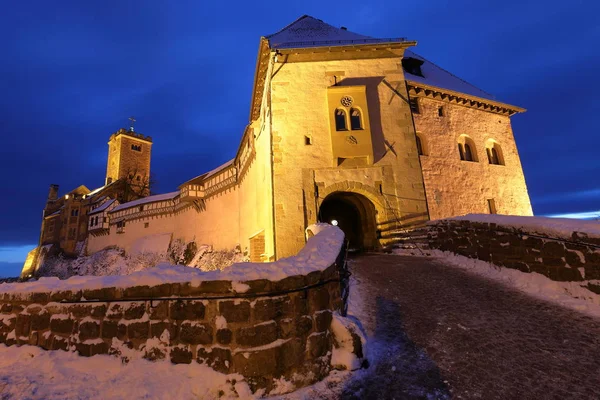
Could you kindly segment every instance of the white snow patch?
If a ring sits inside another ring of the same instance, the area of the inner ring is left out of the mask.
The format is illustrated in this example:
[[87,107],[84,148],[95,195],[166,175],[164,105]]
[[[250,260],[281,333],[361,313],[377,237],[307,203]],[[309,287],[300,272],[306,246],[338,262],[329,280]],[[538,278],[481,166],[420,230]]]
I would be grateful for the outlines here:
[[276,340],[263,346],[259,346],[250,348],[238,348],[233,351],[233,354],[243,353],[243,354],[245,358],[249,358],[249,354],[252,352],[260,351],[280,346],[292,339],[278,339]]
[[97,355],[89,358],[81,357],[74,353],[58,351],[45,351],[39,348],[30,346],[10,346],[0,345],[0,379],[3,397],[10,398],[45,399],[97,399],[100,394],[102,399],[122,399],[126,398],[163,399],[169,398],[178,399],[231,399],[236,398],[253,399],[259,397],[252,394],[242,375],[236,374],[227,375],[219,373],[204,365],[193,363],[189,365],[181,364],[174,365],[167,361],[152,362],[141,359],[133,360],[124,365],[119,359],[105,355]]
[[269,394],[272,395],[278,395],[287,393],[291,392],[295,389],[295,385],[292,382],[288,381],[283,377],[282,377],[278,379],[274,379],[274,385],[272,390],[271,390]]
[[227,322],[224,316],[217,316],[215,321],[215,325],[217,330],[222,329],[226,329],[227,327]]
[[232,281],[232,287],[233,291],[239,293],[243,293],[247,292],[250,288],[250,286],[244,283],[236,281]]
[[367,357],[366,337],[356,322],[352,321],[350,318],[344,317],[335,312],[332,319],[331,326],[331,330],[334,335],[335,341],[335,345],[332,352],[331,365],[335,367],[342,367],[348,370],[355,370],[361,368],[361,361],[354,352],[354,342],[352,334],[356,334],[360,337],[364,359]]

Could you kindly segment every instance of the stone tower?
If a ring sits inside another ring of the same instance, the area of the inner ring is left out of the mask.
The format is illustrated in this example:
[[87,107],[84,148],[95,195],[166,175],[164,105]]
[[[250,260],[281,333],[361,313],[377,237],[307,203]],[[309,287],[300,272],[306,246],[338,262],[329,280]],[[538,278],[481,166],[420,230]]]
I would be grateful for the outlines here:
[[105,184],[109,184],[121,179],[128,180],[131,184],[140,186],[145,185],[149,182],[150,174],[150,165],[152,138],[136,132],[131,128],[128,130],[122,128],[111,135],[108,144],[108,154],[106,178]]

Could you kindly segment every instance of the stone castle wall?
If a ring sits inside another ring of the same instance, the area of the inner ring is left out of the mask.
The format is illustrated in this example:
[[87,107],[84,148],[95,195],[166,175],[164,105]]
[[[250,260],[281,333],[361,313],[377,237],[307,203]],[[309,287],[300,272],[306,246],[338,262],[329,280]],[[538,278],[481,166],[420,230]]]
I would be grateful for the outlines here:
[[[425,154],[420,157],[425,185],[430,216],[432,220],[471,213],[489,213],[487,199],[494,199],[498,214],[523,215],[533,215],[521,164],[511,126],[510,117],[424,97],[418,97],[420,113],[413,114],[416,130],[422,140]],[[460,135],[467,135],[474,141],[478,162],[460,161],[458,143]],[[485,147],[489,140],[495,140],[501,147],[505,165],[489,165]],[[438,107],[443,107],[443,116],[439,116]]]
[[[377,207],[377,223],[386,228],[385,224],[409,214],[422,214],[424,220],[427,214],[421,170],[417,153],[414,130],[407,97],[403,71],[400,63],[401,55],[381,54],[379,58],[366,59],[361,55],[354,59],[336,59],[350,56],[334,54],[307,56],[306,61],[300,57],[292,62],[280,56],[272,69],[277,71],[270,85],[273,146],[273,174],[277,254],[278,258],[293,254],[302,246],[303,230],[306,224],[318,221],[318,208],[328,193],[339,191],[358,193],[364,196]],[[336,91],[345,86],[365,86],[373,147],[373,165],[338,166],[332,148],[333,135],[344,135],[344,132],[331,132],[330,120],[335,112],[328,107],[327,90],[333,86],[337,82]],[[305,135],[312,139],[311,144],[306,144]],[[317,186],[318,198],[314,197]]]
[[167,359],[174,363],[201,363],[225,374],[236,373],[243,375],[254,392],[262,387],[269,391],[276,379],[284,378],[298,387],[314,383],[329,373],[333,342],[330,326],[333,312],[342,310],[339,268],[343,263],[343,252],[336,263],[325,270],[289,277],[278,281],[252,280],[243,282],[219,281],[204,281],[197,285],[189,283],[170,283],[153,286],[140,286],[121,288],[110,287],[90,290],[0,294],[0,342],[9,345],[29,344],[49,350],[77,351],[81,355],[110,354],[128,359],[134,351],[151,360]]
[[[262,231],[265,239],[264,251],[260,255],[265,260],[272,260],[274,255],[271,190],[270,155],[270,138],[268,133],[257,134],[249,139],[253,141],[251,149],[246,150],[251,153],[248,163],[241,160],[236,164],[237,176],[235,184],[206,196],[198,206],[181,204],[182,200],[178,198],[174,200],[175,208],[171,211],[158,215],[144,216],[141,211],[138,217],[128,220],[122,233],[118,233],[116,223],[111,223],[109,231],[101,235],[89,236],[87,250],[91,254],[110,246],[117,246],[129,252],[136,241],[152,235],[171,233],[173,240],[179,239],[185,242],[194,241],[199,244],[211,245],[215,250],[230,250],[239,245],[242,251],[249,252],[251,238]],[[257,121],[258,129],[264,129]],[[248,146],[248,142],[244,142],[241,146]]]
[[429,225],[429,241],[432,248],[447,251],[488,262],[501,267],[516,269],[525,273],[535,272],[557,281],[579,281],[587,288],[600,293],[600,286],[585,281],[600,279],[600,237],[590,237],[584,232],[574,232],[568,237],[557,237],[550,235],[538,234],[533,230],[487,222],[480,222],[465,220],[450,220],[432,221]]

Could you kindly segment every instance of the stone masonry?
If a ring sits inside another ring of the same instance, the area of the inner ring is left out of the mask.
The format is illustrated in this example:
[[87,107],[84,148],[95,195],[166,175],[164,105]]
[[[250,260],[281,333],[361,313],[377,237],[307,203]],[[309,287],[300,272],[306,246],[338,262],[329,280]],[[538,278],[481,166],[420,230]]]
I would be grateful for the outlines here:
[[0,342],[10,346],[28,344],[51,350],[77,351],[82,356],[105,354],[120,356],[126,362],[129,349],[142,353],[144,358],[151,360],[169,359],[175,364],[196,362],[208,366],[222,373],[239,373],[245,377],[253,391],[263,388],[269,393],[275,379],[283,378],[294,383],[296,387],[308,385],[320,380],[329,373],[333,336],[329,328],[333,312],[342,308],[339,274],[336,264],[324,270],[286,278],[279,281],[260,280],[246,281],[247,291],[229,281],[202,281],[199,286],[183,283],[90,290],[0,295]]
[[565,238],[544,237],[518,228],[489,223],[460,220],[439,220],[429,224],[429,242],[431,247],[492,263],[498,266],[516,269],[526,273],[535,272],[557,281],[577,281],[590,290],[600,294],[600,286],[591,281],[600,279],[600,238],[590,237],[582,232],[573,232],[571,237]]

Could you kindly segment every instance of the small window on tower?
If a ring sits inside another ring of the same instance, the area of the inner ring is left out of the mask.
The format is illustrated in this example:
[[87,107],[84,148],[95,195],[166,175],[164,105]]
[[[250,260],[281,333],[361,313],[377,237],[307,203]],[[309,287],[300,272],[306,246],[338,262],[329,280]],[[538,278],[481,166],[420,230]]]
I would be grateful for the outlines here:
[[335,119],[336,131],[346,131],[347,129],[346,116],[346,111],[342,109],[336,109],[335,114]]
[[145,222],[144,224],[144,228],[148,228],[149,226],[149,222]]
[[414,114],[419,114],[420,112],[418,100],[418,98],[410,98],[409,103],[411,111]]
[[439,117],[443,117],[444,115],[444,111],[443,106],[439,106],[438,109],[438,115]]
[[303,137],[305,138],[305,145],[312,145],[312,137],[308,136]]
[[131,147],[132,150],[136,151],[141,152],[141,145],[136,145],[132,144]]
[[362,124],[361,114],[360,110],[355,108],[351,108],[350,110],[351,116],[351,129],[354,130],[361,130],[363,129]]

